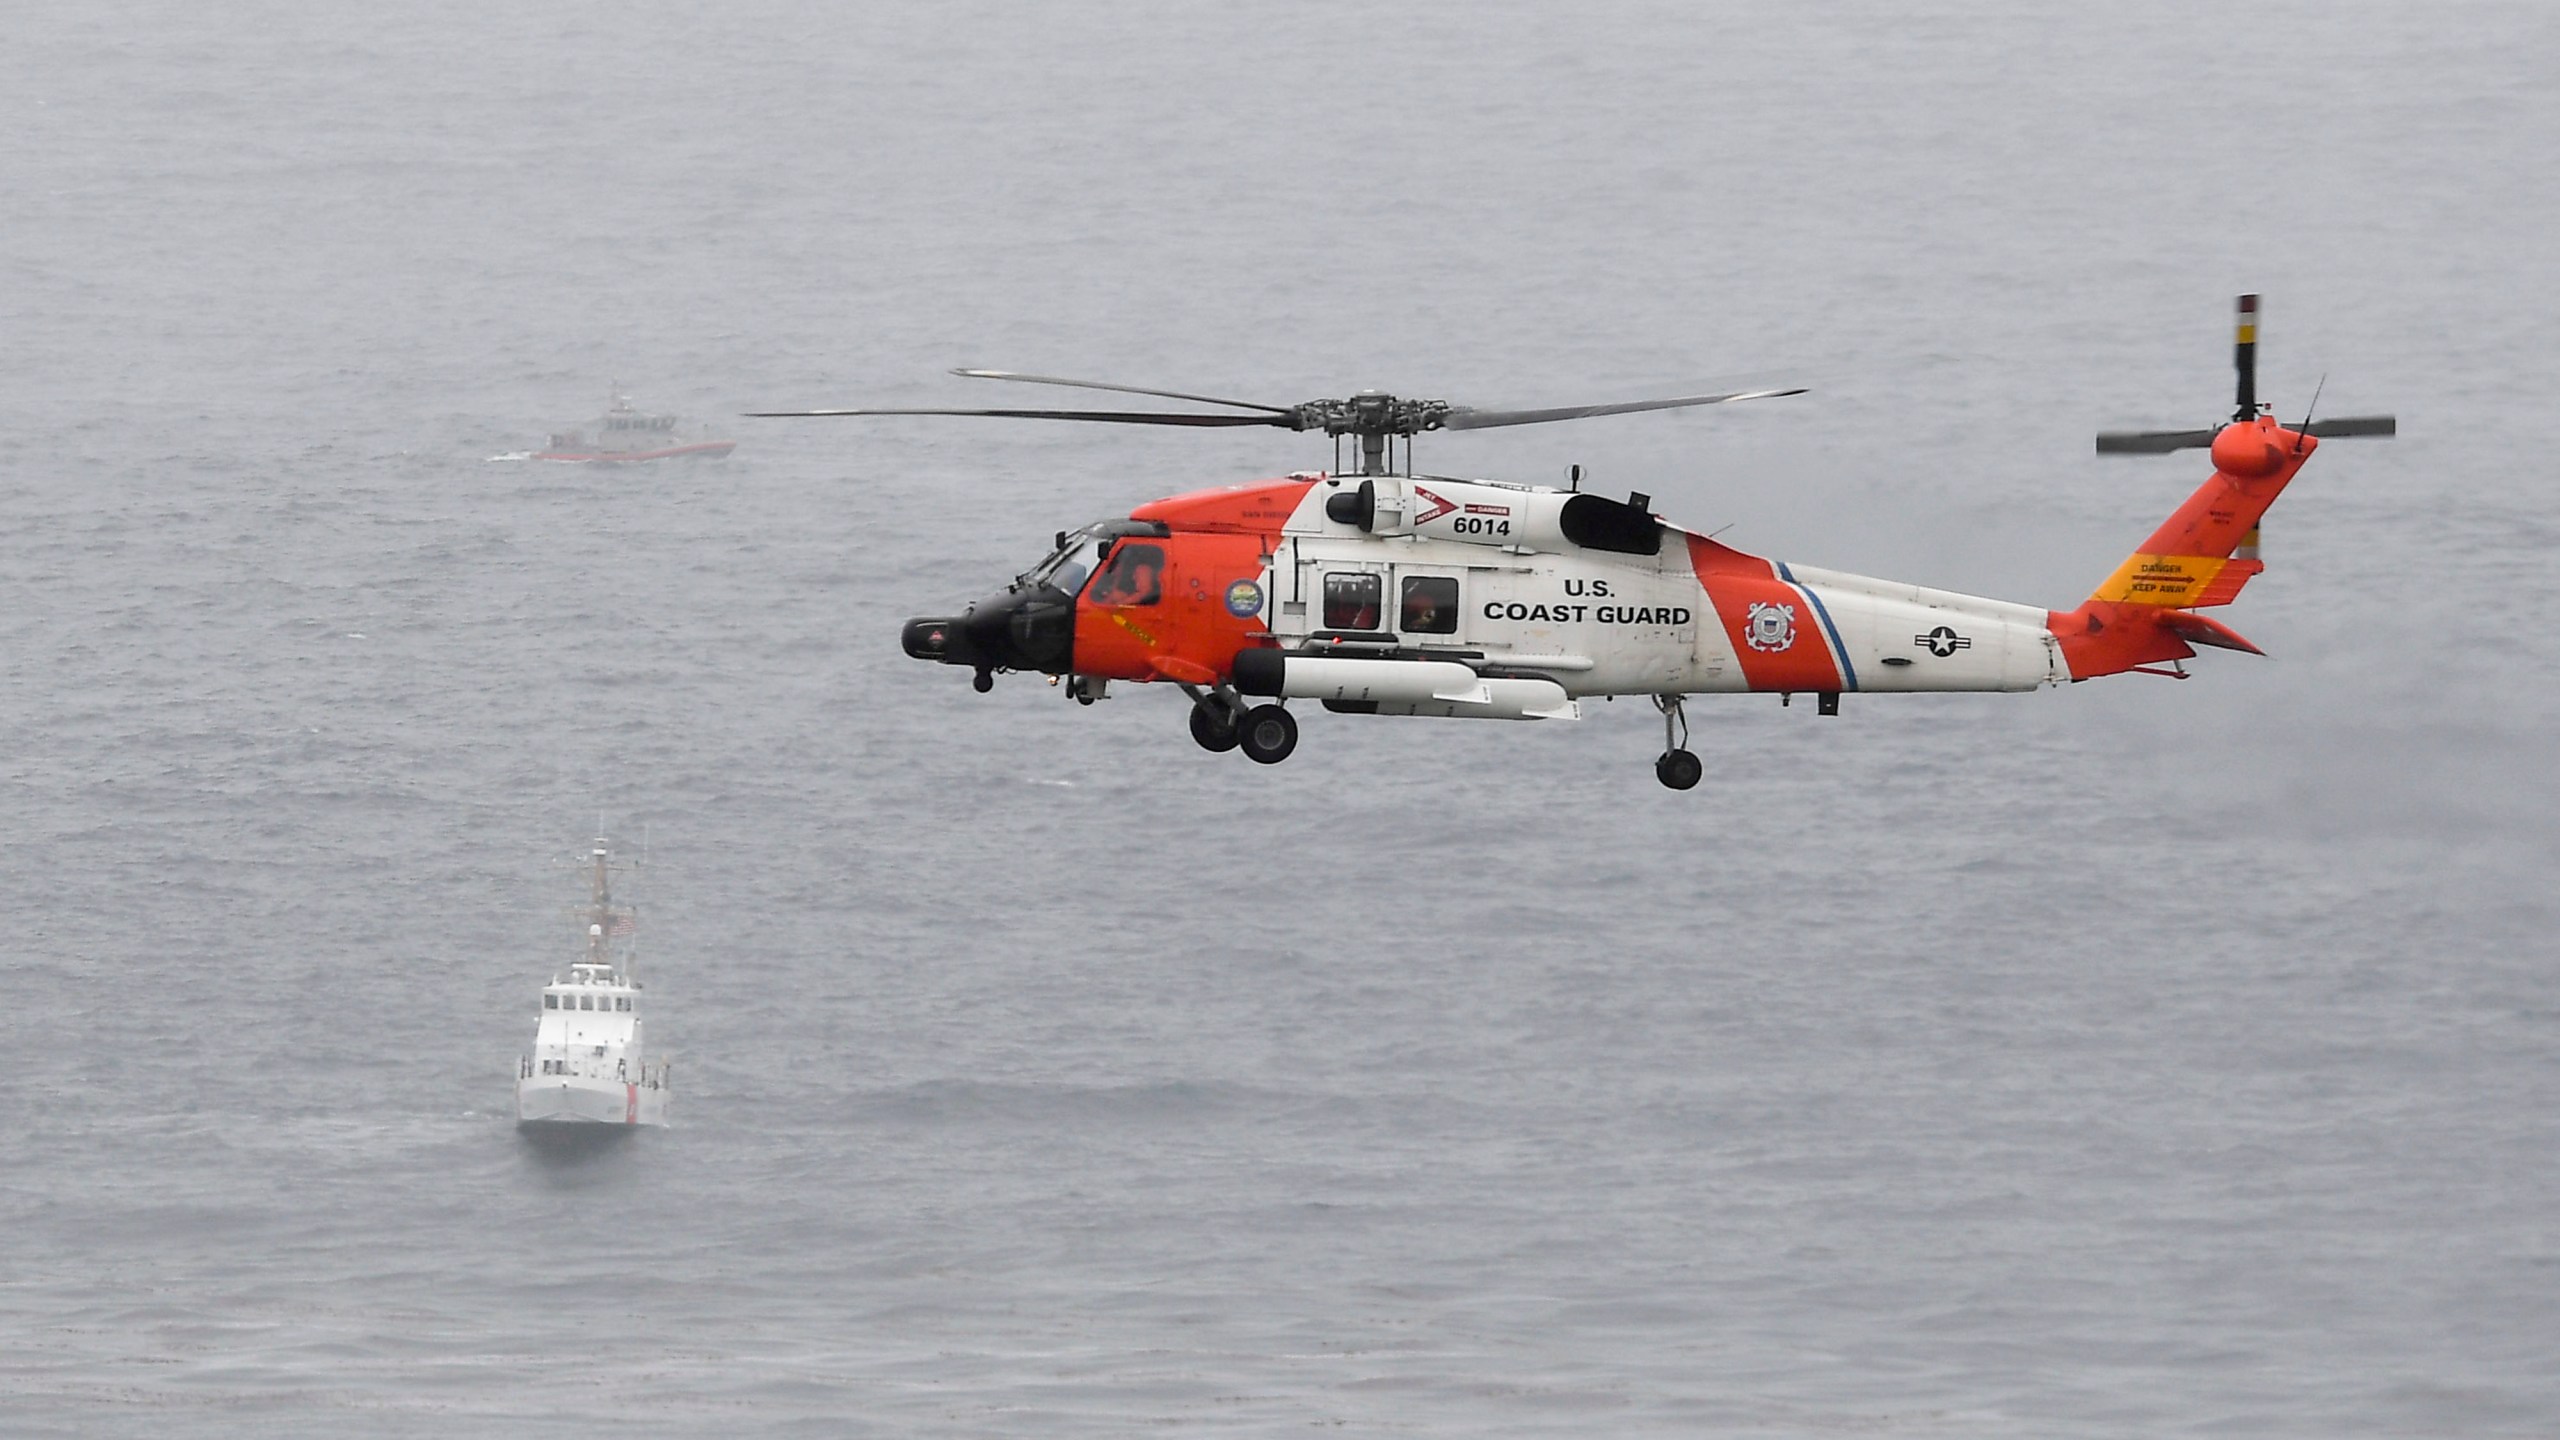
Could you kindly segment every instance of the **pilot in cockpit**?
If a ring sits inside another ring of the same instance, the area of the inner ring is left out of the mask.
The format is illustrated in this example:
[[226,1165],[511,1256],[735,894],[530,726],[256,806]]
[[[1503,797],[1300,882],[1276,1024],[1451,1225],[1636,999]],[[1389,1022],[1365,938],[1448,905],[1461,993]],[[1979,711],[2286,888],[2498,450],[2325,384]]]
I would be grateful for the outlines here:
[[1098,604],[1120,606],[1157,604],[1161,599],[1164,554],[1161,547],[1147,543],[1124,542],[1114,548],[1102,571],[1094,581],[1089,598]]

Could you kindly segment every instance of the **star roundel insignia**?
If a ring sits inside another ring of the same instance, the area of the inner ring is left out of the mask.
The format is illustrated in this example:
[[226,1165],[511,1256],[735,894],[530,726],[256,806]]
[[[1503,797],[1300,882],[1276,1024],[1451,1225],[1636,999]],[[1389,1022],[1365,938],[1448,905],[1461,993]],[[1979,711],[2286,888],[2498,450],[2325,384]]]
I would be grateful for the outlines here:
[[1794,642],[1795,606],[1769,601],[1754,601],[1747,608],[1745,642],[1756,651],[1774,653],[1789,650]]
[[1972,638],[1961,635],[1948,626],[1940,625],[1925,633],[1914,636],[1914,644],[1927,648],[1935,657],[1944,658],[1952,656],[1959,650],[1972,647]]

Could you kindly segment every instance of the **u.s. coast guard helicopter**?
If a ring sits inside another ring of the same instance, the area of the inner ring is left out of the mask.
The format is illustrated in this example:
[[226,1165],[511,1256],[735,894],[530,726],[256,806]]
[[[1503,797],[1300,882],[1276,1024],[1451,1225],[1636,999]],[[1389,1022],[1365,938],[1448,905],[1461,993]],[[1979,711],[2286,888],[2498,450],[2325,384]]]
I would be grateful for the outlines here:
[[[1286,701],[1315,700],[1334,713],[1527,720],[1576,717],[1586,696],[1649,696],[1664,716],[1666,740],[1655,774],[1674,790],[1696,786],[1704,766],[1686,746],[1685,696],[1714,693],[1810,693],[1829,716],[1848,692],[2018,691],[2124,672],[2173,674],[2198,645],[2263,653],[2203,610],[2228,604],[2263,566],[2255,554],[2258,520],[2326,437],[2394,433],[2391,416],[2324,420],[2286,429],[2254,397],[2255,296],[2240,297],[2235,348],[2239,396],[2230,422],[2214,429],[2100,435],[2100,452],[2151,453],[2209,447],[2216,472],[2075,610],[2059,611],[1761,559],[1658,519],[1643,493],[1620,499],[1566,489],[1414,474],[1413,436],[1802,394],[1774,389],[1554,409],[1486,411],[1372,392],[1284,407],[1113,384],[974,369],[960,375],[1175,399],[1244,413],[1018,409],[863,409],[763,413],[770,415],[966,415],[1154,425],[1322,430],[1335,440],[1337,470],[1186,493],[1056,536],[1052,554],[961,614],[909,620],[901,638],[909,656],[972,670],[980,692],[1002,671],[1043,671],[1083,704],[1103,698],[1111,681],[1169,682],[1191,697],[1190,730],[1199,745],[1275,765],[1295,749],[1299,726]],[[1358,444],[1358,472],[1338,473],[1346,440]]]

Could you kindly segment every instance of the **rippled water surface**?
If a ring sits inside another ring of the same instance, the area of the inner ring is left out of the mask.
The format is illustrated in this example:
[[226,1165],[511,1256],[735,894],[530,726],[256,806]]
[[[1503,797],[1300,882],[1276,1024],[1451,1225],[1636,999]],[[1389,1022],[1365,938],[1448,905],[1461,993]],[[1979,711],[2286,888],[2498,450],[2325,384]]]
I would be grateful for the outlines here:
[[[11,27],[0,437],[0,1428],[11,1434],[1305,1434],[2541,1436],[2560,1431],[2560,989],[2551,937],[2560,492],[2547,483],[2560,26],[2536,5],[1694,7],[1342,5],[57,8]],[[1761,377],[1813,387],[1801,401],[1424,439],[1426,469],[1632,491],[1754,553],[2041,603],[2075,604],[2203,475],[2196,458],[2098,462],[2095,428],[2210,424],[2228,405],[2227,297],[2268,294],[2262,392],[2287,415],[2398,410],[2401,436],[2326,447],[2266,526],[2268,570],[2227,618],[2270,652],[2026,697],[1852,697],[1835,720],[1759,698],[1694,706],[1704,786],[1661,790],[1649,706],[1519,727],[1311,716],[1297,756],[1270,770],[1191,746],[1178,697],[1126,690],[1088,711],[1019,676],[987,696],[897,653],[896,624],[987,590],[1069,527],[1169,492],[1327,464],[1304,437],[961,422],[744,421],[749,408],[1049,402],[939,372],[994,365],[1290,403],[1374,385],[1486,406],[1575,403]],[[526,1149],[508,1110],[537,988],[575,951],[573,854],[599,821],[647,846],[640,969],[676,1073],[675,1128],[581,1160]],[[600,409],[613,385],[736,435],[728,462],[605,474],[504,459]]]

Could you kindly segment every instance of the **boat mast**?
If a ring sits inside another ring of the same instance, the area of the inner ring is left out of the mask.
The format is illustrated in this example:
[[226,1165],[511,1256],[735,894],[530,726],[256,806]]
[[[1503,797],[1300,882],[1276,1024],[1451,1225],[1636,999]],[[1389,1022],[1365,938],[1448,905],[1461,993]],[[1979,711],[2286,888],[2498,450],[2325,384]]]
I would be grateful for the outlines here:
[[591,851],[591,899],[582,916],[587,922],[587,954],[580,966],[600,968],[611,975],[615,970],[610,944],[617,921],[626,926],[626,935],[636,928],[636,916],[628,906],[615,906],[611,893],[611,876],[614,870],[632,868],[628,865],[616,867],[609,862],[609,840],[600,834]]
[[592,902],[593,908],[589,928],[589,963],[609,966],[610,958],[607,940],[610,917],[609,871],[606,846],[600,836],[593,850]]

